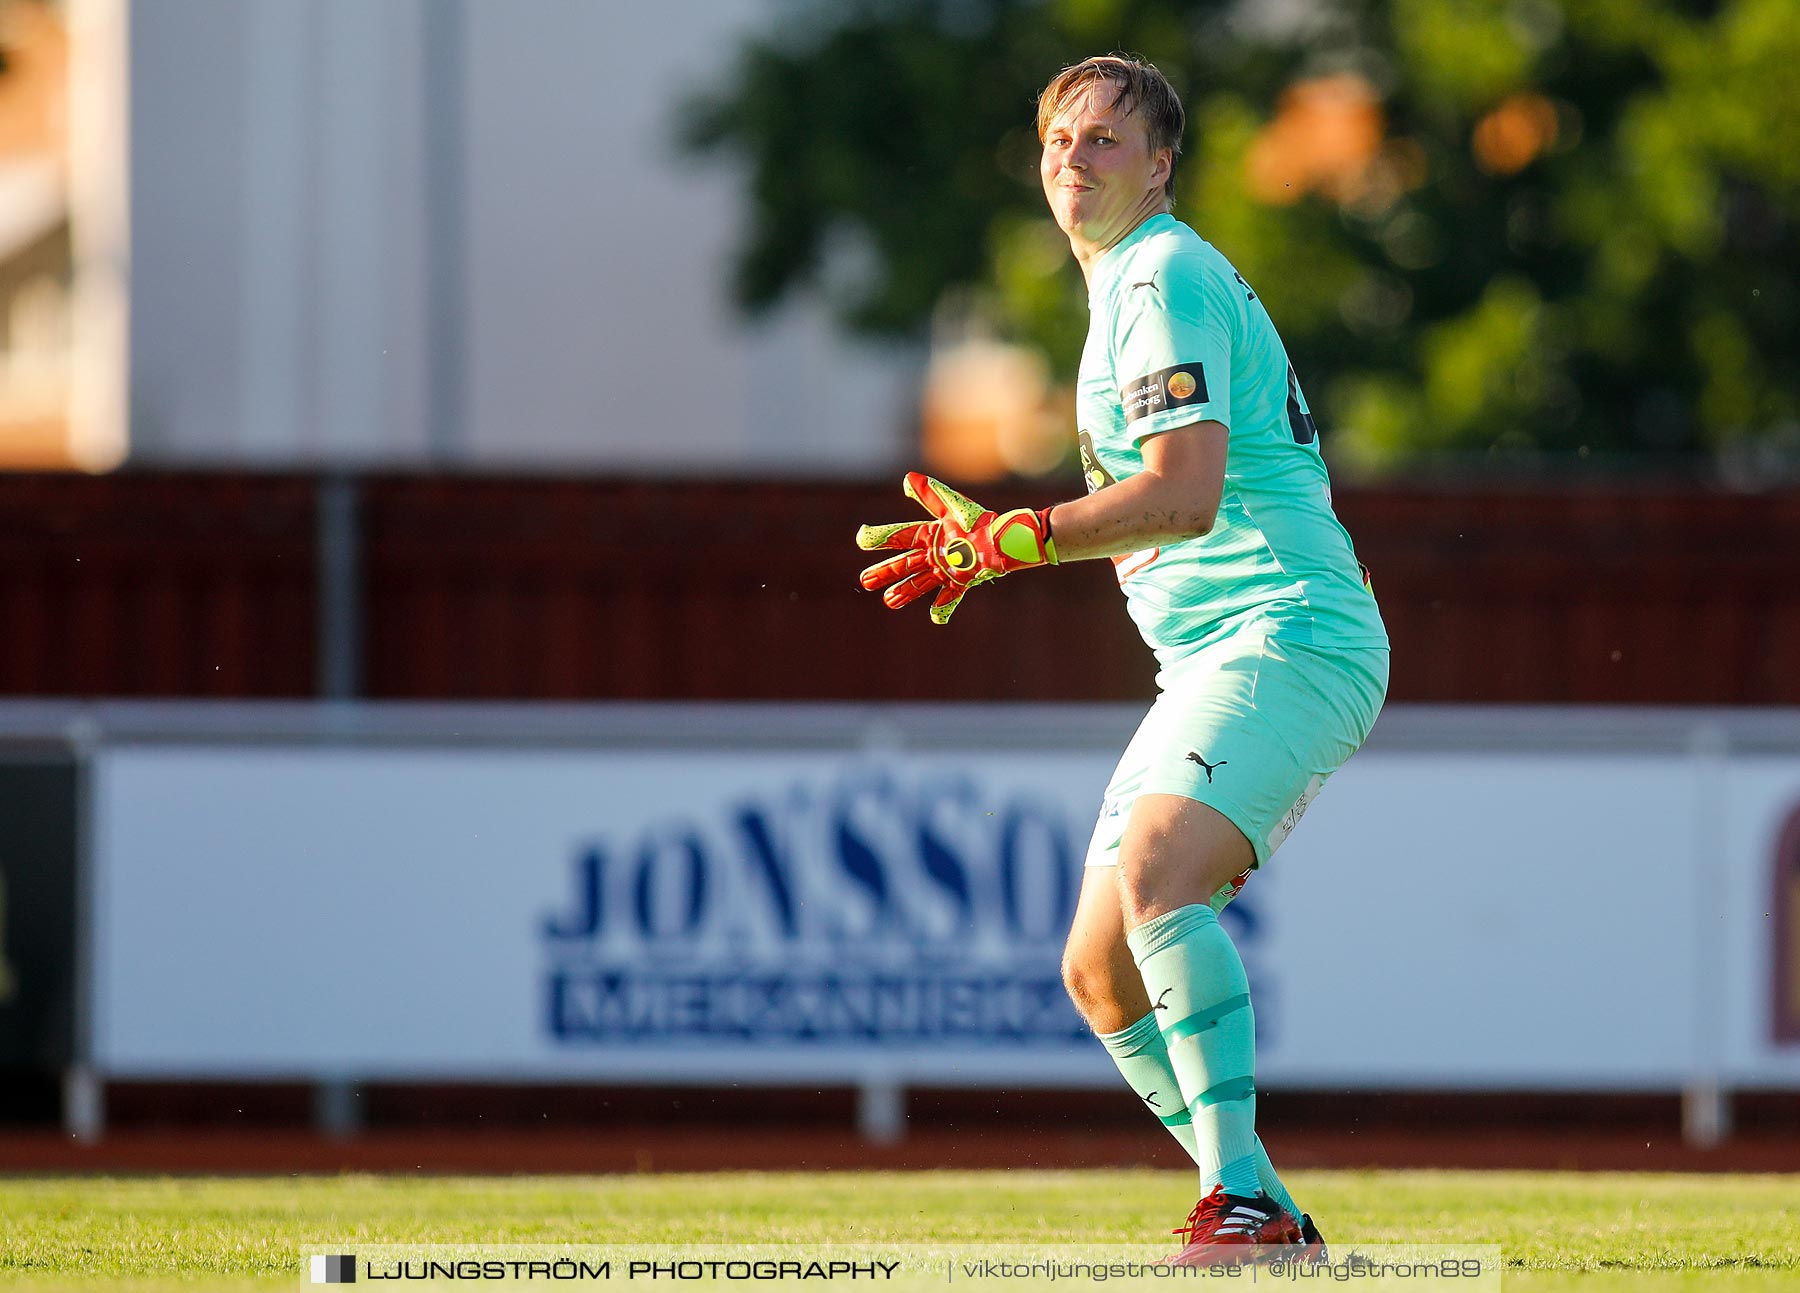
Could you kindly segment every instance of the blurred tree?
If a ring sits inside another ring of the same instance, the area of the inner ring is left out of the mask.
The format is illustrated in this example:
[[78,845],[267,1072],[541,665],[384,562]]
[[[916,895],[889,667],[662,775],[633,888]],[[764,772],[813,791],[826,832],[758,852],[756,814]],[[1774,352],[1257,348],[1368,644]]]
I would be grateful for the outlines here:
[[1191,125],[1178,176],[1178,214],[1228,255],[1265,299],[1334,438],[1333,455],[1376,470],[1430,455],[1729,451],[1800,463],[1800,23],[1786,0],[1348,0],[1275,6],[1207,0],[860,0],[793,13],[779,35],[751,41],[726,87],[689,107],[684,140],[748,160],[753,214],[738,263],[737,295],[753,311],[806,284],[823,291],[851,327],[876,334],[916,333],[951,288],[975,292],[1014,335],[1041,345],[1064,376],[1074,368],[1087,321],[1081,280],[1037,190],[1034,94],[1056,69],[1090,52],[1129,48],[1157,62],[1185,96]]

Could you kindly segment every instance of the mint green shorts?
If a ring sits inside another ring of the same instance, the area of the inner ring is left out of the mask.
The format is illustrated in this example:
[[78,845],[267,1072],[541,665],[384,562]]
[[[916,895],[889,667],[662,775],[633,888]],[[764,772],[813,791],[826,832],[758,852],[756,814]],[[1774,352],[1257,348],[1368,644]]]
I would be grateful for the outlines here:
[[[1110,781],[1086,859],[1087,866],[1115,865],[1132,804],[1141,794],[1175,794],[1207,804],[1229,819],[1250,842],[1259,868],[1286,839],[1327,780],[1365,741],[1386,695],[1390,657],[1386,648],[1329,648],[1241,633],[1192,656],[1158,675],[1161,693],[1137,729]],[[1248,879],[1249,869],[1215,895],[1213,906],[1223,908]]]

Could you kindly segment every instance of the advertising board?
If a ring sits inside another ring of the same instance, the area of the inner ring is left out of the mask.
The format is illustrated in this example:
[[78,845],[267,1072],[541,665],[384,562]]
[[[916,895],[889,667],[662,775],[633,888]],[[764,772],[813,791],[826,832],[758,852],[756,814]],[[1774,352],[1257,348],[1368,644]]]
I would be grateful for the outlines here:
[[[1118,745],[828,749],[741,743],[622,749],[202,744],[103,747],[95,756],[94,1064],[109,1074],[1059,1084],[1114,1081],[1109,1063],[1064,997],[1058,967],[1090,829]],[[1332,780],[1295,834],[1225,915],[1254,982],[1261,1080],[1272,1085],[1672,1088],[1705,1073],[1739,1085],[1800,1079],[1800,1048],[1787,1033],[1795,1000],[1794,923],[1791,822],[1800,801],[1800,757],[1700,758],[1682,749],[1410,748],[1401,740],[1366,750]],[[969,714],[960,731],[992,730],[993,716]]]

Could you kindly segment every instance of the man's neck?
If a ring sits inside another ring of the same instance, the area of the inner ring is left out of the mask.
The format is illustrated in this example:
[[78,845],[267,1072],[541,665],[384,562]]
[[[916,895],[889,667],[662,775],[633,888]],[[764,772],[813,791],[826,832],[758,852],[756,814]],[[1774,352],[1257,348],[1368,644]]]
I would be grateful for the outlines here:
[[1080,266],[1088,287],[1092,285],[1092,268],[1098,258],[1126,239],[1146,221],[1158,215],[1170,213],[1171,208],[1161,191],[1146,195],[1145,203],[1131,220],[1114,236],[1103,242],[1093,242],[1074,232],[1069,234],[1071,249]]

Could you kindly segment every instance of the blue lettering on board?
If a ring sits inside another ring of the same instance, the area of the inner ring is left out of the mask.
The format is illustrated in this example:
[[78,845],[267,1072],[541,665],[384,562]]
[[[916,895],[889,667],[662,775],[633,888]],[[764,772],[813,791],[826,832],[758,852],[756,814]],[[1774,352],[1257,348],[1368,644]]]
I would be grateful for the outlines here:
[[[848,1045],[859,1047],[1090,1047],[1094,1041],[1061,986],[1060,956],[1082,883],[1086,823],[1064,805],[988,791],[967,775],[910,782],[885,772],[862,771],[827,786],[794,786],[785,794],[696,811],[617,838],[578,841],[571,850],[567,892],[539,921],[545,1029],[555,1045],[573,1047],[626,1043],[673,1046]],[[1255,978],[1264,929],[1253,884],[1223,916]],[[1259,985],[1257,1032],[1267,1039],[1270,993]]]

